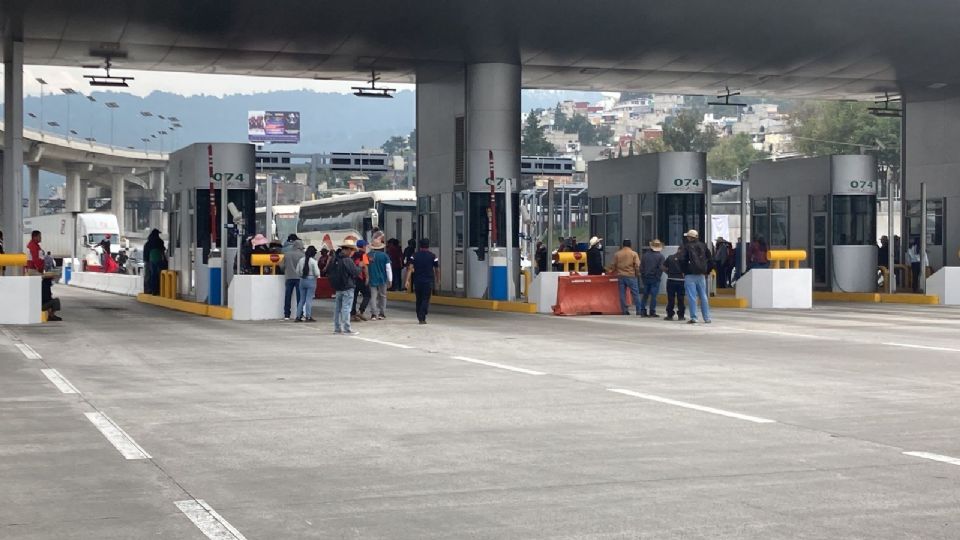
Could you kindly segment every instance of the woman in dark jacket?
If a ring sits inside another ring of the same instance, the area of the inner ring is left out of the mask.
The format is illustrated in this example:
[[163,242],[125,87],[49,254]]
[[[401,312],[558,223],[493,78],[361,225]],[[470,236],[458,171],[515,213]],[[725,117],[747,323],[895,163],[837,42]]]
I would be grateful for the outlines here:
[[149,235],[143,249],[143,256],[145,273],[144,280],[144,292],[148,294],[159,295],[159,289],[160,271],[163,270],[163,263],[165,259],[165,246],[158,229],[153,229]]

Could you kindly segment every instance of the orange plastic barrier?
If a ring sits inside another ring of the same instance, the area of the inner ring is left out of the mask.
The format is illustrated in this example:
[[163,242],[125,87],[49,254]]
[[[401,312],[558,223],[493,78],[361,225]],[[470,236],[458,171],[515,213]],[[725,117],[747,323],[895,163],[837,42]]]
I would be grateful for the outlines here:
[[[612,315],[620,315],[618,277],[609,275],[595,276],[572,274],[568,276],[562,276],[558,277],[557,304],[553,306],[554,315],[589,315],[593,314]],[[627,298],[629,303],[631,295],[628,290]]]

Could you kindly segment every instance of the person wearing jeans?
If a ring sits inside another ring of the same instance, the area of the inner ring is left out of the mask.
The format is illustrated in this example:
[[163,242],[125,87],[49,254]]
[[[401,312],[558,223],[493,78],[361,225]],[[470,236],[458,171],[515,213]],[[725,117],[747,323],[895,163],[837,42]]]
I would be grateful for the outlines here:
[[384,251],[385,247],[381,238],[377,238],[370,245],[371,250],[369,254],[368,278],[372,299],[372,305],[371,320],[385,320],[386,297],[387,291],[390,286],[393,274],[390,258]]
[[353,305],[356,282],[359,276],[359,270],[352,260],[352,256],[356,250],[356,244],[351,240],[346,240],[332,257],[327,269],[327,276],[335,290],[334,329],[334,334],[341,334],[354,335],[359,334],[351,327],[351,310]]
[[[662,275],[662,267],[665,260],[661,252],[663,247],[662,243],[658,238],[649,243],[649,250],[645,252],[641,258],[641,267],[640,272],[643,280],[644,290],[643,296],[640,305],[640,315],[643,317],[657,317],[656,309],[657,303],[657,298],[659,293]],[[649,298],[649,312],[645,309]]]
[[618,279],[619,296],[621,312],[625,315],[629,314],[628,306],[625,295],[627,288],[631,291],[633,301],[638,317],[642,312],[638,279],[640,268],[640,257],[632,248],[631,240],[624,239],[621,248],[614,255],[612,263],[606,270],[610,273],[614,273]]
[[[284,260],[285,291],[284,296],[284,320],[291,318],[292,293],[296,292],[296,305],[300,306],[302,296],[299,289],[300,279],[296,269],[300,261],[304,256],[304,243],[294,235],[292,240],[289,238],[283,250]],[[297,316],[302,315],[298,311]]]
[[419,242],[419,250],[409,259],[406,281],[407,290],[412,284],[416,297],[416,311],[419,324],[426,324],[430,301],[433,291],[440,282],[439,258],[429,250],[429,239],[421,238]]
[[684,235],[686,243],[678,250],[677,259],[685,269],[684,283],[690,315],[689,324],[695,324],[697,320],[697,302],[699,299],[701,314],[705,323],[712,323],[709,306],[709,300],[706,285],[706,275],[710,270],[709,266],[712,259],[709,249],[699,238],[698,231],[692,229]]
[[319,266],[315,258],[317,251],[314,246],[310,246],[306,251],[304,257],[297,262],[296,271],[300,277],[299,286],[299,298],[297,306],[296,322],[300,322],[305,319],[308,322],[314,322],[312,315],[312,306],[316,288],[316,281],[320,274]]
[[353,304],[355,289],[351,288],[346,290],[340,290],[336,291],[335,296],[334,325],[334,333],[354,334],[351,324],[351,319],[350,312]]

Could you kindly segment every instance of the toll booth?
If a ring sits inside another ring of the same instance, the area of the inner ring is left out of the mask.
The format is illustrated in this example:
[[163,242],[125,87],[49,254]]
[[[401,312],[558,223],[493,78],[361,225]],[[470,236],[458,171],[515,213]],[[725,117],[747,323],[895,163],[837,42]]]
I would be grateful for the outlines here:
[[[228,284],[232,278],[238,249],[238,238],[246,231],[253,231],[255,222],[255,148],[253,144],[237,143],[195,143],[170,154],[167,177],[167,195],[170,199],[170,269],[177,271],[177,288],[179,295],[196,301],[223,305],[225,296],[221,296],[219,283],[211,283],[211,267],[222,267]],[[226,247],[226,264],[221,263],[221,251]],[[227,192],[227,201],[223,200],[224,181]],[[215,256],[211,265],[211,252]]]
[[835,155],[812,158],[753,163],[749,170],[751,208],[750,239],[763,235],[771,249],[804,249],[809,255],[805,264],[813,268],[813,288],[841,292],[875,292],[877,285],[877,195],[878,173],[874,157],[865,155]]
[[704,234],[705,212],[706,154],[698,152],[662,152],[592,162],[588,164],[590,212],[590,234],[603,238],[607,258],[618,249],[623,239],[630,239],[636,251],[641,251],[652,239],[659,238],[664,244],[663,255],[674,254],[683,241],[683,234],[693,228]]

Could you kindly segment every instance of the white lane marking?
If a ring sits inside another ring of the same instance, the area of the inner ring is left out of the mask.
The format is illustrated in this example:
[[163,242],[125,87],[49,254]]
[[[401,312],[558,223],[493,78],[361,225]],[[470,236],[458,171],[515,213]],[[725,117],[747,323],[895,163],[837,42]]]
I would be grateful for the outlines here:
[[641,393],[629,390],[608,388],[608,391],[634,397],[704,412],[710,413],[761,424],[772,423],[776,423],[776,420],[767,419],[699,405],[648,394]]
[[412,349],[413,347],[408,345],[395,343],[369,338],[365,338],[357,337],[356,339],[373,343],[394,347],[402,349]]
[[954,465],[960,466],[960,459],[948,456],[925,452],[919,452],[911,451],[909,452],[903,452],[904,455],[925,459],[946,463]]
[[511,371],[533,375],[545,375],[545,373],[538,371],[522,368],[507,365],[498,363],[485,361],[462,356],[454,356],[452,358],[457,360],[494,367]]
[[41,371],[63,394],[79,394],[80,392],[64,377],[55,369],[41,369]]
[[84,414],[88,419],[126,459],[130,460],[139,459],[149,459],[152,457],[141,447],[111,419],[102,413],[96,412],[91,413],[89,412]]
[[41,355],[28,345],[23,343],[15,343],[16,346],[22,353],[27,359],[36,360],[42,359]]
[[174,503],[182,513],[186,515],[205,536],[212,540],[247,540],[243,535],[213,509],[202,499],[178,501]]
[[960,352],[960,349],[956,348],[941,347],[920,345],[901,343],[891,342],[887,342],[882,345],[890,346],[917,349],[938,351],[953,352]]
[[6,328],[0,328],[0,332],[1,332],[8,338],[12,341],[16,341],[17,339],[15,335],[9,330]]

